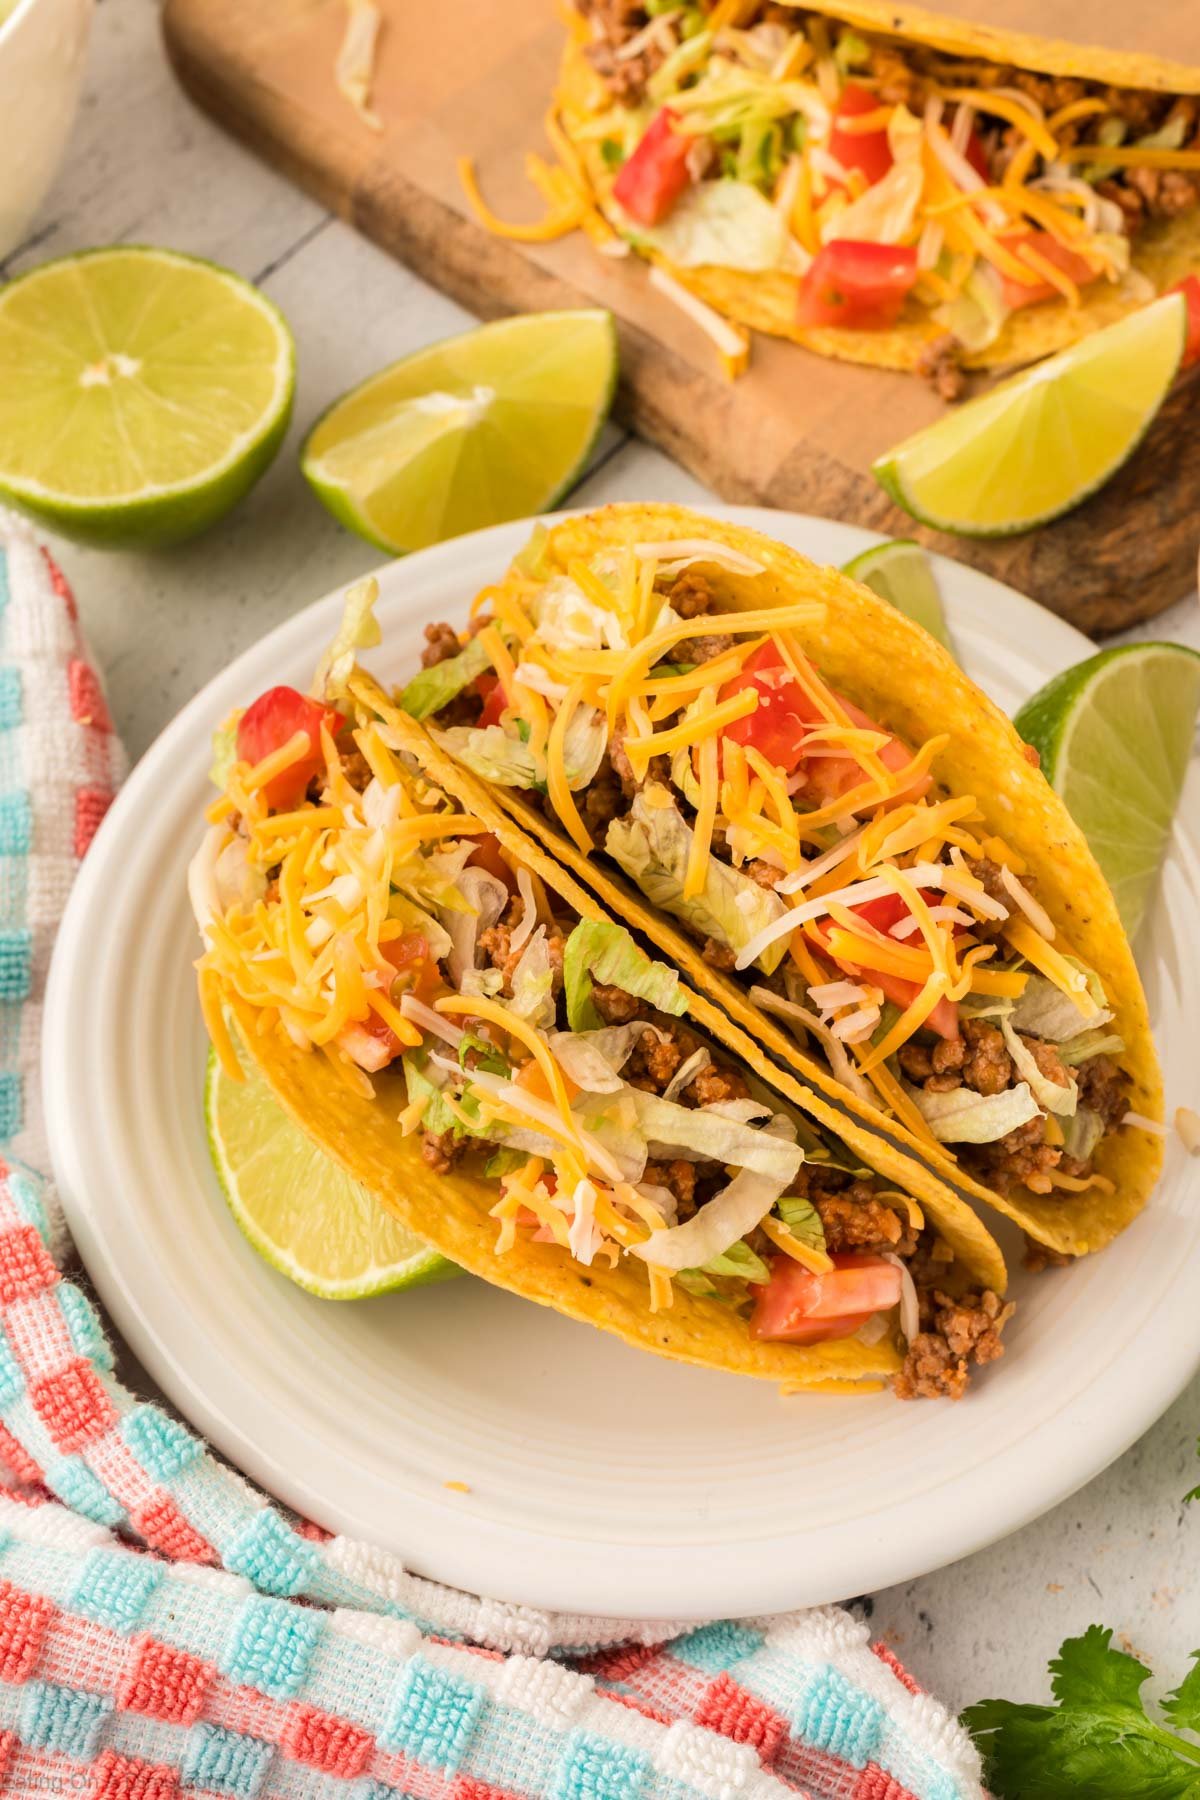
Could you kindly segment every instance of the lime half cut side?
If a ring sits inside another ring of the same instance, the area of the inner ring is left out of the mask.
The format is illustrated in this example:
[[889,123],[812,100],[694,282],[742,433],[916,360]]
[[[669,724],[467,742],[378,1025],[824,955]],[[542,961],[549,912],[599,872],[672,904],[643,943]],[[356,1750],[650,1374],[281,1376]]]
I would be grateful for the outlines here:
[[1170,293],[1017,375],[912,436],[872,465],[877,479],[896,503],[926,525],[967,536],[1009,535],[1025,531],[1060,516],[1100,488],[1129,458],[1153,421],[1177,373],[1186,341],[1187,317],[1185,297]]
[[578,479],[611,407],[619,358],[612,314],[594,309],[516,316],[431,346],[385,369],[337,401],[314,426],[302,450],[301,469],[317,495],[340,522],[385,551],[406,553],[482,527],[551,509]]
[[924,629],[953,654],[953,647],[946,623],[941,596],[930,559],[922,547],[911,539],[897,539],[868,549],[846,563],[843,572],[866,586]]
[[1014,723],[1021,736],[1038,750],[1045,774],[1084,833],[1110,885],[1130,938],[1138,929],[1164,857],[1193,746],[1200,695],[1200,653],[1173,643],[1147,643],[1107,649],[1052,678],[1016,714]]
[[293,340],[281,313],[249,283],[217,266],[171,251],[142,247],[118,247],[82,253],[43,265],[0,289],[0,495],[64,534],[97,544],[141,548],[179,541],[210,525],[244,495],[272,460],[286,431],[294,389],[295,361]]
[[351,1178],[292,1122],[253,1069],[241,1084],[230,1079],[210,1049],[205,1086],[205,1109],[211,1158],[231,1214],[253,1247],[271,1266],[309,1292],[326,1299],[355,1299],[450,1278],[461,1271],[400,1225],[362,1185]]

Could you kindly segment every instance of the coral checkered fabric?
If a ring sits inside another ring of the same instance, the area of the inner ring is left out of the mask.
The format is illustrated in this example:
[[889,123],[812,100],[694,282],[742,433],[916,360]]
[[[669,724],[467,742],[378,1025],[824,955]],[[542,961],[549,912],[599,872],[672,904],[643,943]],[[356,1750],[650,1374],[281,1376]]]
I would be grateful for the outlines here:
[[979,1800],[979,1758],[955,1722],[856,1621],[836,1610],[691,1628],[554,1615],[454,1592],[410,1574],[395,1556],[295,1520],[217,1461],[183,1425],[117,1382],[105,1330],[83,1289],[61,1273],[70,1246],[50,1183],[38,1091],[39,1004],[54,933],[74,872],[119,784],[124,761],[63,575],[26,527],[0,514],[0,1469],[8,1472],[0,1503],[0,1794],[79,1793],[83,1800],[505,1800],[765,1800],[796,1793],[812,1800]]

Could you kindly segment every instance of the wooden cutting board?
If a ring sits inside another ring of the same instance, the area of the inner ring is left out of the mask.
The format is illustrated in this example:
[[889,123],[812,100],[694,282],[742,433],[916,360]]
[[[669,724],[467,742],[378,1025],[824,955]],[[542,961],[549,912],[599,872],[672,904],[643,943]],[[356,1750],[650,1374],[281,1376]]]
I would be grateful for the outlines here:
[[337,92],[333,71],[346,20],[345,0],[165,0],[164,27],[169,53],[186,91],[218,120],[327,205],[479,315],[602,303],[619,317],[623,354],[619,415],[729,500],[815,512],[921,540],[1000,577],[1091,633],[1113,631],[1150,617],[1195,586],[1200,494],[1200,380],[1188,377],[1171,396],[1139,452],[1100,494],[1052,527],[1015,539],[973,541],[925,531],[892,506],[868,472],[873,457],[940,413],[942,404],[915,378],[824,361],[786,342],[757,338],[749,373],[733,384],[723,378],[708,340],[648,286],[639,260],[601,258],[580,233],[556,243],[525,245],[492,237],[477,223],[461,196],[454,160],[465,151],[475,158],[483,190],[502,217],[535,218],[542,206],[524,179],[524,153],[545,147],[541,128],[564,36],[552,0],[381,0],[384,15],[372,99],[384,129],[370,130]]

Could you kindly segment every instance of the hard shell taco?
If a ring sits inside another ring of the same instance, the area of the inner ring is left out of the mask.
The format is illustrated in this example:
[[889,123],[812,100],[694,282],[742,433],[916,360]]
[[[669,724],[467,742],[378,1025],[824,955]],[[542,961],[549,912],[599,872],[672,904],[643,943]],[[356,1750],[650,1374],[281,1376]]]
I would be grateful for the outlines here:
[[928,635],[853,581],[761,536],[675,507],[617,506],[540,529],[505,577],[478,597],[468,629],[430,626],[426,668],[399,695],[445,750],[481,776],[542,841],[778,1060],[924,1161],[937,1179],[1000,1208],[1051,1250],[1076,1255],[1108,1242],[1143,1207],[1159,1171],[1160,1079],[1139,978],[1109,890],[1083,838],[1008,722]]
[[961,369],[1024,364],[1063,346],[1200,269],[1200,65],[1061,41],[1024,35],[882,0],[819,0],[803,5],[766,0],[579,0],[556,97],[560,153],[578,190],[592,236],[616,235],[683,288],[731,321],[795,340],[826,356],[928,374],[949,398],[962,389]]
[[963,1203],[936,1191],[921,1205],[910,1193],[920,1168],[767,1061],[750,1039],[619,925],[364,675],[337,657],[312,697],[275,687],[228,724],[209,830],[192,866],[190,889],[206,947],[197,967],[207,1024],[232,1074],[239,1068],[226,1031],[227,1011],[276,1096],[306,1130],[418,1234],[472,1273],[662,1355],[803,1387],[843,1389],[892,1378],[898,1396],[961,1394],[972,1366],[1000,1355],[1005,1271],[997,1246]]

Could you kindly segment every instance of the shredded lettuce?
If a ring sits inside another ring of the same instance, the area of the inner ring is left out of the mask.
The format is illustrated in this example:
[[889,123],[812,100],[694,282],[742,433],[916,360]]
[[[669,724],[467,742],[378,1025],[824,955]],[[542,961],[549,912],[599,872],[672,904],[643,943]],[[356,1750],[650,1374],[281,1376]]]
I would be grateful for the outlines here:
[[1086,1107],[1079,1107],[1073,1117],[1063,1122],[1063,1150],[1065,1155],[1086,1163],[1091,1157],[1104,1134],[1104,1121],[1101,1115]]
[[784,1224],[794,1237],[809,1248],[824,1251],[826,1243],[822,1220],[810,1201],[800,1196],[784,1196],[778,1202],[775,1209]]
[[731,1278],[735,1278],[758,1284],[766,1284],[770,1278],[770,1271],[767,1265],[743,1239],[730,1246],[725,1252],[709,1260],[703,1267],[703,1272]]
[[1004,301],[1000,280],[990,266],[980,263],[974,268],[956,297],[935,310],[933,317],[969,352],[977,353],[991,346],[999,338],[1011,311]]
[[233,714],[220,726],[213,731],[211,741],[212,761],[208,778],[220,791],[224,791],[228,778],[237,760],[236,748],[238,727],[241,714],[237,712]]
[[647,1239],[632,1248],[631,1253],[650,1264],[672,1272],[705,1268],[745,1237],[772,1208],[786,1182],[742,1168],[732,1181],[684,1223],[651,1233]]
[[532,788],[545,785],[526,743],[517,735],[511,734],[498,723],[484,727],[455,726],[432,730],[435,741],[458,761],[481,778],[505,787]]
[[453,985],[459,990],[465,972],[476,967],[478,936],[497,922],[507,906],[509,895],[504,883],[481,868],[465,866],[459,877],[459,894],[467,903],[466,907],[445,907],[441,909],[441,923],[451,939],[451,948],[447,957],[448,972]]
[[400,705],[411,717],[420,720],[437,713],[479,676],[491,668],[491,657],[479,637],[474,637],[459,654],[420,671],[406,686],[400,696]]
[[[703,893],[685,899],[683,888],[693,833],[665,786],[651,783],[636,795],[628,818],[610,823],[605,847],[651,903],[679,918],[698,936],[711,938],[737,952],[784,913],[786,906],[780,896],[711,854],[708,859]],[[770,975],[787,954],[786,939],[770,944],[757,959],[757,966]]]
[[552,566],[549,553],[549,529],[539,521],[534,527],[529,539],[513,559],[512,567],[515,571],[536,581],[546,580],[552,572]]
[[467,1055],[471,1050],[477,1054],[474,1068],[506,1078],[512,1073],[510,1063],[494,1044],[464,1027],[457,1051],[459,1066],[465,1068]]
[[1010,1056],[1018,1073],[1027,1084],[1041,1107],[1061,1117],[1071,1117],[1076,1110],[1078,1102],[1078,1087],[1072,1079],[1065,1086],[1052,1081],[1043,1075],[1033,1054],[1005,1017],[1000,1020],[1000,1027]]
[[[518,720],[514,734],[498,724],[485,727],[451,727],[431,730],[436,742],[454,758],[483,779],[507,787],[545,790],[545,770],[538,766],[527,744],[528,724]],[[581,706],[573,714],[563,739],[563,758],[568,785],[574,792],[587,786],[600,766],[607,744],[607,729],[604,715],[596,708]]]
[[850,29],[843,29],[839,34],[833,52],[833,59],[837,67],[844,73],[852,69],[868,67],[872,51],[866,40]]
[[381,641],[381,628],[373,613],[379,591],[376,578],[368,577],[348,588],[344,597],[342,620],[318,667],[311,692],[333,706],[345,696],[347,683],[355,664],[357,649],[373,647]]
[[787,1136],[776,1134],[790,1123],[780,1114],[766,1127],[726,1117],[710,1108],[692,1109],[636,1088],[631,1092],[639,1124],[647,1139],[651,1156],[656,1156],[660,1148],[686,1160],[712,1161],[771,1177],[779,1183],[777,1192],[794,1179],[804,1160],[804,1150]]
[[553,1056],[571,1080],[584,1091],[595,1094],[615,1092],[622,1088],[621,1071],[642,1035],[653,1028],[648,1021],[635,1021],[625,1025],[607,1026],[594,1030],[575,1032],[553,1032],[548,1039],[548,1046]]
[[503,973],[496,969],[469,968],[464,971],[458,986],[458,992],[463,996],[496,998],[501,992],[503,987]]
[[568,1021],[572,1033],[598,1030],[604,1023],[592,1000],[593,985],[613,986],[669,1015],[680,1016],[687,1011],[687,996],[680,991],[678,971],[652,960],[637,946],[626,929],[612,921],[583,920],[573,928],[564,949],[563,972]]
[[508,1007],[514,1015],[541,1030],[553,1025],[556,1011],[552,990],[553,974],[544,924],[536,929],[523,950],[512,976],[512,997]]
[[498,1179],[521,1168],[527,1160],[527,1153],[511,1148],[500,1148],[493,1153],[484,1166],[484,1176],[491,1179]]
[[656,250],[677,267],[716,266],[748,272],[759,272],[787,267],[792,253],[785,221],[753,182],[745,178],[698,182],[685,191],[664,221],[652,227],[623,220],[622,233],[638,246]]
[[563,574],[548,580],[529,604],[537,629],[538,640],[554,648],[580,650],[629,649],[629,641],[619,614],[590,600],[575,582]]
[[439,1135],[451,1130],[457,1138],[464,1135],[464,1127],[442,1098],[440,1087],[427,1074],[424,1064],[425,1053],[420,1050],[404,1051],[402,1064],[409,1101],[413,1102],[425,1097],[426,1103],[421,1122],[422,1128]]
[[984,1096],[964,1086],[947,1093],[932,1093],[910,1087],[910,1094],[936,1139],[944,1143],[988,1143],[996,1141],[1040,1114],[1041,1110],[1027,1083],[1023,1081],[999,1094]]
[[1099,1016],[1087,1017],[1073,999],[1045,977],[1036,972],[1030,973],[1027,984],[1009,1016],[1013,1028],[1057,1043],[1069,1040],[1086,1030],[1108,1023],[1112,1017],[1102,985],[1095,971],[1077,959],[1068,957],[1069,961],[1086,976],[1090,997],[1100,1009]]
[[1086,1031],[1058,1045],[1059,1058],[1067,1065],[1074,1067],[1098,1055],[1120,1055],[1126,1048],[1125,1040],[1118,1034],[1098,1028]]

